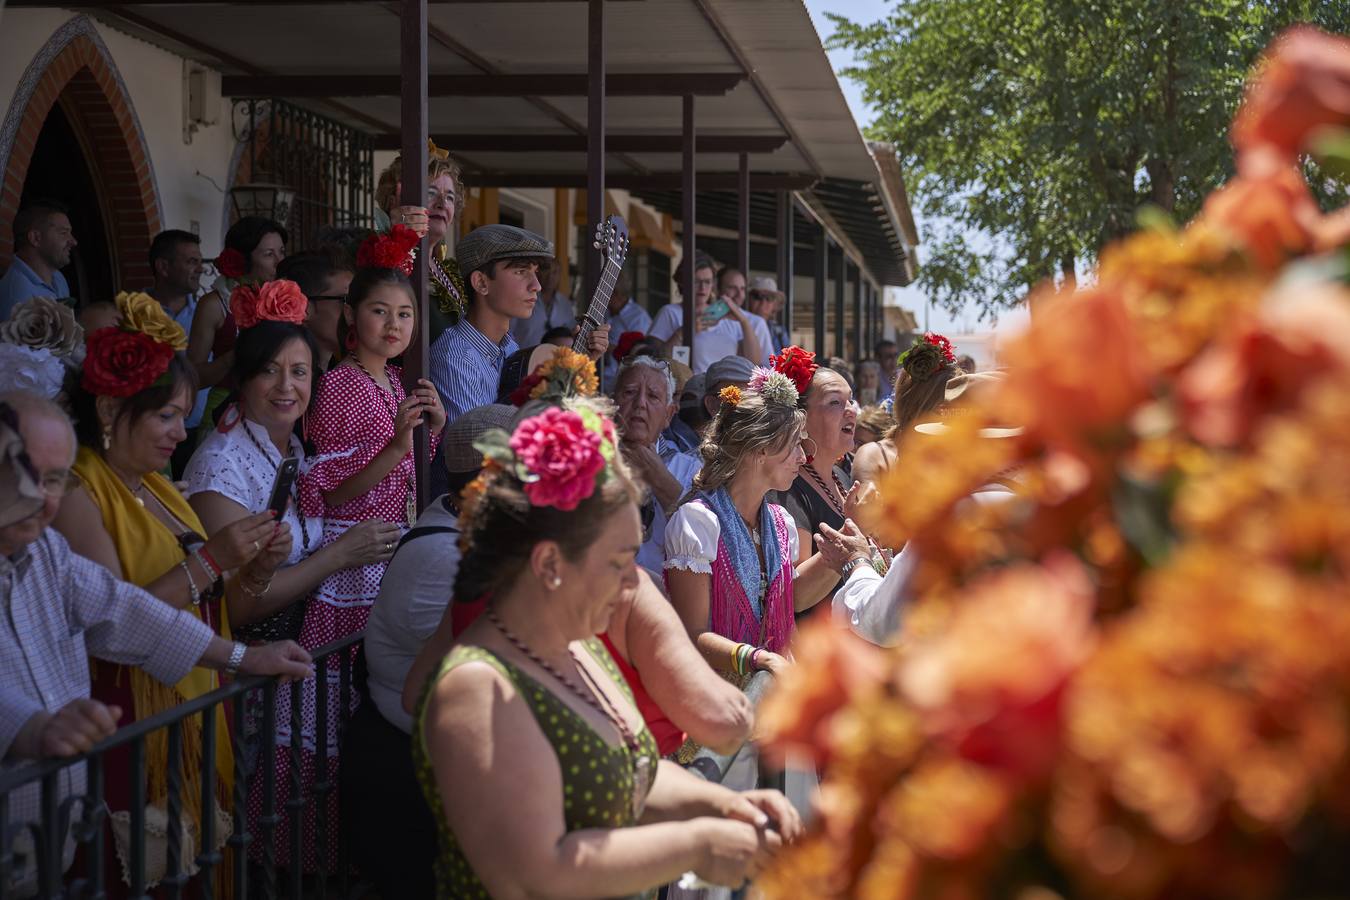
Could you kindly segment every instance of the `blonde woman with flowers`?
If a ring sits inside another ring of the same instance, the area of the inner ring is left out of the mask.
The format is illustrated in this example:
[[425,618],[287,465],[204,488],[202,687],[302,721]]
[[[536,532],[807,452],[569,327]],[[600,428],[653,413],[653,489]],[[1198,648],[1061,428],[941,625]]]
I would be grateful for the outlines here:
[[466,489],[460,519],[464,554],[455,580],[455,601],[486,600],[486,611],[462,635],[431,678],[416,715],[413,738],[415,766],[438,825],[437,893],[441,898],[610,897],[648,896],[690,870],[710,882],[735,886],[756,875],[781,844],[799,833],[800,819],[777,791],[737,792],[700,780],[660,757],[618,666],[595,635],[606,630],[623,593],[636,587],[640,492],[618,451],[613,423],[593,411],[552,408],[521,421],[512,434],[491,431],[476,445],[488,460],[481,476]]
[[769,491],[788,489],[805,463],[805,414],[798,409],[799,392],[789,377],[779,372],[757,367],[747,389],[725,388],[720,395],[721,406],[700,447],[704,467],[694,479],[694,496],[676,511],[667,526],[665,541],[667,584],[672,602],[704,656],[716,670],[742,677],[761,669],[777,672],[784,666],[796,613],[816,605],[834,585],[839,574],[827,568],[819,554],[794,571],[799,551],[798,527],[787,510],[766,500]]

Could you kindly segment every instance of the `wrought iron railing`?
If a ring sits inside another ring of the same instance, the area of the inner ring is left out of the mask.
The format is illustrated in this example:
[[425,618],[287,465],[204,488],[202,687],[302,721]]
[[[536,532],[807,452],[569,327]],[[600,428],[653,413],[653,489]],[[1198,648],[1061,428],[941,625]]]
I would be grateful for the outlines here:
[[[127,869],[131,898],[146,898],[146,743],[148,736],[165,729],[168,741],[167,868],[155,895],[176,899],[192,883],[193,895],[210,900],[215,896],[213,875],[225,858],[216,849],[216,710],[224,703],[232,703],[234,766],[232,833],[226,843],[232,850],[233,896],[239,900],[248,897],[278,898],[280,888],[275,846],[279,836],[290,841],[289,895],[297,900],[306,894],[327,899],[329,879],[335,879],[342,899],[352,895],[345,830],[339,829],[337,855],[330,853],[326,818],[328,798],[337,786],[328,779],[328,659],[336,654],[339,660],[338,747],[346,731],[353,704],[352,649],[364,636],[358,633],[315,650],[316,780],[307,792],[301,778],[302,681],[280,686],[277,679],[258,676],[240,678],[219,689],[126,727],[80,756],[42,761],[0,772],[0,900],[29,895],[34,881],[39,898],[103,898],[107,810],[103,799],[107,778],[121,776],[130,779],[130,849]],[[192,859],[199,871],[189,876],[183,855],[183,723],[199,715],[202,728],[202,813],[196,827],[200,852]],[[276,747],[276,702],[278,689],[291,691],[290,784],[285,798],[290,834],[276,835],[279,818],[274,752]],[[246,764],[244,697],[255,690],[261,695],[262,715],[258,760],[262,802],[256,835],[251,832],[246,810],[252,771]],[[9,824],[10,795],[34,782],[41,785],[40,822]],[[319,869],[310,873],[303,872],[304,810],[313,804]],[[71,766],[86,766],[86,788],[83,794],[60,798],[60,778]],[[129,772],[109,773],[104,765],[108,751],[122,747],[130,748]],[[82,849],[72,872],[63,872],[63,855],[68,833]],[[20,858],[15,847],[23,833],[31,835],[32,851]],[[262,861],[250,864],[249,846],[257,840]],[[250,876],[256,873],[262,883],[250,892]]]
[[246,143],[238,174],[247,181],[279,184],[296,192],[289,215],[290,253],[307,249],[322,226],[374,227],[374,139],[370,134],[284,100],[248,98],[234,101],[233,126],[235,139]]

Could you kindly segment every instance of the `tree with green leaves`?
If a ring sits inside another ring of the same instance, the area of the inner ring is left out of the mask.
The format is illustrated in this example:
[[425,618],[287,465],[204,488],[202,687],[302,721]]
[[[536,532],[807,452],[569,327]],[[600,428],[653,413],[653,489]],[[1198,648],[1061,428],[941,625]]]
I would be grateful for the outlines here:
[[1226,135],[1251,65],[1272,37],[1289,24],[1306,21],[1335,33],[1350,33],[1350,0],[899,0],[886,19],[862,25],[831,14],[837,30],[829,46],[853,50],[856,64],[842,73],[862,83],[866,100],[879,111],[868,136],[896,145],[927,230],[918,282],[934,302],[957,312],[970,304],[991,312],[1018,302],[1030,287],[1049,277],[1067,277],[1095,260],[1098,249],[1132,229],[1142,208],[1154,206],[1183,221],[1198,211],[1204,195],[1231,176],[1234,162]]

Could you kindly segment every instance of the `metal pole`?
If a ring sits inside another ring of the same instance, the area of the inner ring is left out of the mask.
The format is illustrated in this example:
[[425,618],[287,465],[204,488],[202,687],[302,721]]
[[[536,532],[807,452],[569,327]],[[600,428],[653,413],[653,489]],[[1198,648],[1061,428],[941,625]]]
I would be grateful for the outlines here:
[[739,196],[738,223],[739,231],[738,250],[738,267],[746,278],[748,283],[750,268],[750,176],[748,154],[743,152],[739,154],[738,184]]
[[696,189],[695,168],[696,161],[695,142],[694,95],[686,94],[683,98],[683,121],[682,125],[683,147],[682,157],[683,165],[683,275],[681,287],[684,309],[683,314],[682,343],[690,349],[691,364],[695,322],[694,299],[694,261],[696,253],[695,227],[696,211],[695,193]]
[[[605,111],[606,95],[604,29],[604,0],[588,0],[588,99],[587,124],[588,132],[587,155],[587,213],[588,229],[586,233],[585,294],[579,310],[586,309],[595,291],[602,266],[601,251],[593,245],[591,237],[605,216]],[[559,243],[565,239],[563,235],[557,235]]]
[[815,256],[815,282],[813,315],[815,351],[818,357],[823,358],[827,356],[826,341],[826,302],[828,271],[829,237],[824,225],[820,225],[816,239]]
[[[428,94],[427,84],[428,36],[427,0],[401,0],[401,27],[400,32],[402,205],[423,206],[426,202]],[[420,378],[428,377],[428,333],[429,311],[427,281],[426,252],[418,252],[411,280],[417,311],[417,327],[413,341],[406,354],[404,370],[405,388],[411,390]],[[428,503],[429,436],[425,427],[414,431],[413,449],[415,465],[417,506],[419,511]]]
[[855,362],[865,359],[868,355],[864,350],[863,276],[861,267],[855,267],[854,296],[853,312],[854,318],[854,358],[850,361]]
[[839,356],[844,355],[844,283],[848,277],[848,256],[844,256],[844,246],[840,245],[840,265],[834,272],[834,355]]
[[782,323],[787,333],[788,342],[792,343],[795,260],[795,218],[794,199],[792,193],[787,191],[779,191],[780,217],[780,252],[781,256],[779,286],[784,295]]

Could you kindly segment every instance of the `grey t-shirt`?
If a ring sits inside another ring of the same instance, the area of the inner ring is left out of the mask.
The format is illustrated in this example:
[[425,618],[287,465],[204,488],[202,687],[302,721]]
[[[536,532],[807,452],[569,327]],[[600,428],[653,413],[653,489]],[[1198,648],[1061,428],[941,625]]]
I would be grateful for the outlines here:
[[413,528],[452,528],[456,530],[412,536],[400,546],[386,569],[378,596],[372,607],[365,633],[364,645],[368,669],[368,688],[375,705],[388,721],[411,734],[412,718],[402,707],[402,692],[407,675],[426,641],[437,628],[450,601],[459,562],[457,515],[450,509],[442,496],[428,506],[417,520]]

